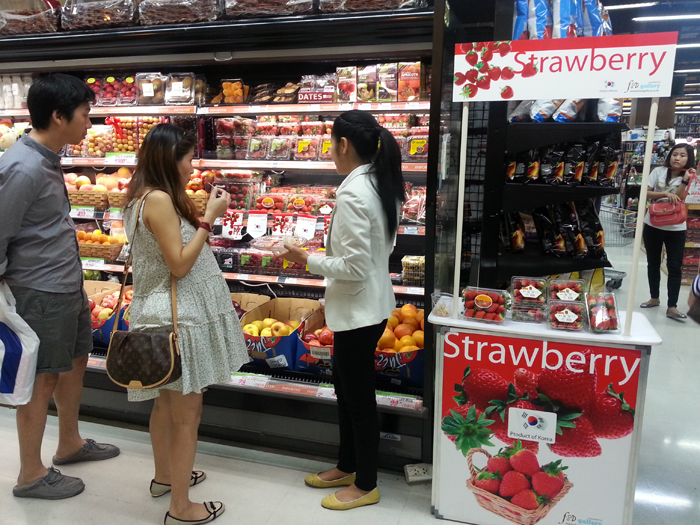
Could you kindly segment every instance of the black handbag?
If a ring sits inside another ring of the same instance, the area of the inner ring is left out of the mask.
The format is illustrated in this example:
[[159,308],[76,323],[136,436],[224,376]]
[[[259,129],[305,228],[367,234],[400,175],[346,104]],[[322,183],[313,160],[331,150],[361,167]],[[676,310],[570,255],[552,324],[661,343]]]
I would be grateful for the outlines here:
[[[182,374],[180,350],[178,344],[177,319],[177,280],[171,272],[171,304],[173,320],[173,331],[156,333],[123,331],[117,330],[118,321],[114,322],[106,360],[106,370],[109,377],[114,383],[122,387],[134,389],[149,389],[163,386],[178,380]],[[125,265],[120,294],[116,309],[118,313],[121,308],[127,278],[133,257],[132,251]],[[131,243],[133,249],[138,223],[145,199],[150,191],[139,199]]]

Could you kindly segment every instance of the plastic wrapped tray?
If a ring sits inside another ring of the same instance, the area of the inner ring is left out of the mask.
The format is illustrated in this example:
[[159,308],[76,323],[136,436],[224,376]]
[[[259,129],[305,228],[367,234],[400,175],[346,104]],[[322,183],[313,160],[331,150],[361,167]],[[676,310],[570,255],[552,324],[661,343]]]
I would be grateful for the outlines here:
[[550,281],[549,296],[550,300],[581,301],[585,295],[583,291],[585,284],[585,280],[568,279],[553,279]]
[[282,236],[267,235],[254,239],[250,245],[259,250],[271,252],[284,250],[284,244],[292,244],[298,247],[304,247],[307,243],[307,239],[292,235]]
[[586,303],[591,331],[598,333],[614,333],[619,332],[619,324],[617,314],[617,307],[614,294],[610,293],[602,293],[598,294],[586,294]]
[[495,289],[471,287],[466,287],[462,293],[464,300],[464,310],[462,316],[468,319],[472,319],[485,322],[498,323],[502,323],[505,319],[510,298],[507,292]]
[[547,300],[547,280],[528,277],[521,277],[517,276],[512,278],[513,296],[514,303],[517,305],[543,305]]
[[425,286],[425,256],[415,256],[407,255],[402,258],[402,277],[404,285],[411,286]]
[[295,145],[294,154],[294,160],[317,160],[319,157],[319,147],[321,143],[321,138],[317,136],[304,136],[298,138]]
[[321,200],[318,195],[308,194],[297,194],[289,197],[286,202],[285,211],[289,213],[302,213],[315,215],[319,215],[320,202]]
[[166,105],[190,105],[194,103],[195,88],[195,75],[192,73],[179,73],[168,75],[165,87],[165,92],[164,96]]
[[320,12],[348,12],[397,9],[401,8],[420,7],[426,4],[424,0],[320,0],[319,5]]
[[221,82],[221,92],[223,96],[222,103],[225,104],[240,104],[245,103],[248,97],[248,92],[249,88],[245,84],[242,79],[223,79]]
[[156,73],[138,73],[135,78],[137,86],[138,100],[138,105],[160,105],[164,104],[165,98],[164,91],[169,77]]
[[67,0],[62,8],[61,21],[62,30],[83,30],[134,25],[137,1],[133,0]]
[[178,24],[216,20],[220,15],[218,0],[141,0],[139,6],[140,24],[142,25]]
[[428,156],[429,137],[426,135],[410,136],[405,148],[405,158],[409,161],[419,161],[426,160]]
[[324,135],[321,140],[320,148],[318,154],[318,160],[327,161],[332,160],[332,143],[330,135]]
[[544,307],[538,307],[534,305],[514,305],[512,309],[512,320],[516,322],[533,323],[541,323],[544,319],[546,311]]
[[137,117],[115,117],[113,120],[113,151],[119,153],[128,153],[137,152],[139,147]]
[[243,18],[256,17],[277,16],[300,15],[313,13],[314,4],[314,0],[224,0],[225,16],[228,18]]
[[270,138],[267,156],[267,160],[290,160],[291,156],[296,144],[296,137],[290,136],[276,136]]
[[47,9],[47,4],[42,0],[3,0],[0,9],[0,36],[56,32],[58,28],[59,9]]
[[570,331],[582,331],[585,325],[585,319],[586,307],[584,302],[568,301],[549,301],[549,308],[548,321],[551,328]]

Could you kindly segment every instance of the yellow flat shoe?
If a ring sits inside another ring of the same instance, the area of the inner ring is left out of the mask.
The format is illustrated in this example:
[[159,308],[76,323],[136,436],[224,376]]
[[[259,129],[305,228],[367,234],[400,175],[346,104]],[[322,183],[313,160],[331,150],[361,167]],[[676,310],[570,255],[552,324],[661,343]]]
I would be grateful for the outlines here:
[[354,473],[338,479],[331,481],[325,481],[320,478],[318,474],[311,474],[305,477],[305,485],[316,488],[329,488],[343,486],[350,486],[355,482],[356,476]]
[[351,502],[340,502],[335,496],[335,494],[328,496],[322,500],[322,507],[332,510],[348,510],[359,507],[376,504],[380,501],[380,493],[379,493],[378,487],[367,494]]

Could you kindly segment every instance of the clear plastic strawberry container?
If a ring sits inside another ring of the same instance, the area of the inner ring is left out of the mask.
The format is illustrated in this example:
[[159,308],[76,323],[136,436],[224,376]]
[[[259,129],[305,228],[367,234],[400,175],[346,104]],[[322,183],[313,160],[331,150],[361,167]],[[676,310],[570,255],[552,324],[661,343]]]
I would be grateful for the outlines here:
[[297,138],[294,151],[294,160],[317,160],[319,155],[319,147],[321,143],[321,137],[313,136],[305,136]]
[[321,200],[318,195],[309,194],[303,195],[298,194],[289,196],[286,202],[285,211],[289,213],[300,213],[317,215],[319,214],[320,202]]
[[269,252],[250,247],[252,248],[241,249],[239,257],[239,273],[246,273],[264,275],[279,275],[284,261],[275,257]]
[[302,131],[302,125],[298,122],[278,122],[278,128],[280,135],[300,135]]
[[411,135],[408,139],[404,155],[407,161],[420,161],[428,159],[428,135]]
[[266,160],[269,150],[271,137],[261,136],[255,136],[248,139],[248,149],[246,155],[246,160]]
[[266,210],[271,213],[277,210],[281,213],[285,208],[286,201],[288,196],[285,194],[280,194],[266,193],[255,198],[255,205],[253,209],[261,211]]
[[253,183],[221,182],[218,185],[216,179],[214,185],[225,190],[231,197],[231,201],[229,205],[229,209],[239,211],[250,210],[257,196],[257,184]]
[[296,137],[290,136],[277,136],[275,137],[271,137],[269,143],[269,147],[267,155],[267,160],[290,160],[293,151],[296,143]]
[[318,160],[325,161],[332,161],[332,144],[330,135],[325,135],[321,137],[320,148],[318,154]]
[[541,307],[534,305],[517,305],[513,305],[511,314],[513,322],[536,323],[542,323],[547,313],[546,307]]
[[404,113],[398,114],[388,113],[386,114],[379,114],[375,116],[379,124],[384,127],[391,128],[389,127],[400,128],[406,128],[410,126],[412,115]]
[[508,292],[494,289],[473,287],[468,287],[463,290],[462,294],[464,298],[464,310],[460,312],[461,317],[474,320],[499,324],[504,322],[510,299]]
[[253,134],[257,136],[275,136],[279,134],[279,128],[277,122],[264,122],[258,121],[255,125],[255,130]]
[[551,279],[549,285],[549,300],[581,301],[584,297],[584,291],[585,281],[573,279],[569,280],[565,279]]
[[323,122],[317,121],[315,122],[302,122],[301,125],[302,131],[302,135],[311,135],[315,136],[319,135],[323,135],[325,128]]
[[586,311],[584,302],[570,301],[550,301],[548,305],[548,321],[551,328],[560,330],[573,331],[582,331],[585,325],[585,317]]
[[591,331],[598,333],[614,333],[619,332],[619,325],[617,305],[614,294],[610,293],[601,293],[599,294],[586,294],[586,304]]
[[522,304],[533,305],[544,305],[547,301],[547,280],[543,279],[519,276],[515,276],[511,281],[513,289],[513,300],[516,305]]

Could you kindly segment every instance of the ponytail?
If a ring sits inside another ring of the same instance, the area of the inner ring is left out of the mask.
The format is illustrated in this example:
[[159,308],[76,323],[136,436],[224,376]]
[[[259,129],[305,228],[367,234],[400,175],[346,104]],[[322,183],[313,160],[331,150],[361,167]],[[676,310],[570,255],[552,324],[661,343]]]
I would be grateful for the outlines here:
[[398,214],[399,206],[406,201],[406,197],[403,177],[401,169],[401,150],[395,138],[390,131],[380,126],[372,115],[360,110],[354,110],[341,114],[335,121],[332,131],[332,135],[336,142],[341,138],[345,137],[353,146],[358,156],[363,163],[374,165],[374,176],[371,180],[374,188],[380,198],[387,221],[389,238],[393,238],[398,229]]

